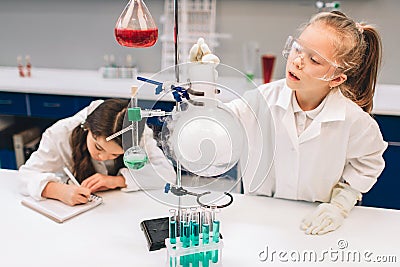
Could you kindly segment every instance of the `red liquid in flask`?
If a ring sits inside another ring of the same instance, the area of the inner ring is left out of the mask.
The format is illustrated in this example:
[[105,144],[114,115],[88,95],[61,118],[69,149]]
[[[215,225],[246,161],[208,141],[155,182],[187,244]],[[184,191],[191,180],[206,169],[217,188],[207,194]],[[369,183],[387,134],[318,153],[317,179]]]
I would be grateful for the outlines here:
[[158,38],[158,30],[156,27],[155,29],[139,30],[125,29],[115,28],[115,33],[116,39],[119,44],[123,46],[130,47],[135,47],[139,48],[144,47],[148,47],[153,46],[156,42]]

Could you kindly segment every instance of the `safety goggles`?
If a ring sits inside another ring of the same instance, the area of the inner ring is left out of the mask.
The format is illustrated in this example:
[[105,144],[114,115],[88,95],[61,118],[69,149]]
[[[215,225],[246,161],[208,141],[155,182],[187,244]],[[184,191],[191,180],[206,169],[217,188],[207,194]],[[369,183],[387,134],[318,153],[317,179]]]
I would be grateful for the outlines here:
[[299,68],[310,76],[320,80],[329,81],[335,78],[344,72],[344,69],[340,66],[324,57],[316,51],[312,49],[307,47],[299,40],[289,35],[284,48],[282,52],[283,56],[289,61],[291,62],[299,58],[300,60],[300,64]]

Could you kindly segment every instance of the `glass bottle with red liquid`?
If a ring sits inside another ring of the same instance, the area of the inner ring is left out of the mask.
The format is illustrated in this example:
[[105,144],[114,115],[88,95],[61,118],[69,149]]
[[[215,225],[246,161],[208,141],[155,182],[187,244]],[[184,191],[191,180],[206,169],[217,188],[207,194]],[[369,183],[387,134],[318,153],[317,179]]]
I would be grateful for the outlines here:
[[115,29],[115,36],[118,43],[123,46],[130,47],[140,48],[153,46],[156,42],[158,38],[158,29],[152,17],[143,0],[130,0],[129,2],[121,14],[116,24]]

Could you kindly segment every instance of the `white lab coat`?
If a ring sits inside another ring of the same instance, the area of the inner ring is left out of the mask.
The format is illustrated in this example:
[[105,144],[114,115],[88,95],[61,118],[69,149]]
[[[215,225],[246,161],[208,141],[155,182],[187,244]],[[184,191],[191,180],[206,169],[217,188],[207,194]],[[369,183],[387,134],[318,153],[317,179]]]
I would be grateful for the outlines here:
[[[22,194],[30,196],[38,200],[44,199],[41,195],[44,188],[49,181],[60,182],[65,182],[67,178],[63,172],[63,167],[67,167],[71,169],[73,165],[72,152],[70,144],[70,136],[74,128],[86,119],[87,115],[91,113],[95,108],[103,102],[103,100],[98,100],[92,102],[89,106],[83,109],[72,117],[60,120],[46,130],[43,134],[38,150],[34,152],[24,165],[21,166],[19,172],[24,173],[21,183],[20,190]],[[142,168],[131,172],[135,177],[135,179],[129,179],[125,175],[127,187],[137,187],[134,180],[141,179],[142,173],[144,173],[148,179],[156,179],[155,183],[160,184],[160,179],[168,181],[174,181],[176,176],[173,166],[165,157],[161,150],[157,147],[156,142],[153,138],[153,132],[149,127],[145,126],[142,138],[140,144],[145,150],[149,159],[149,163]],[[98,173],[107,174],[107,169],[104,162],[92,160],[95,169]]]
[[256,89],[248,92],[244,96],[244,100],[235,100],[227,104],[241,120],[247,133],[247,150],[243,154],[239,164],[245,192],[282,198],[299,200],[329,202],[331,196],[332,188],[340,181],[344,180],[357,190],[361,192],[366,192],[373,186],[384,167],[384,161],[382,155],[387,146],[382,137],[379,127],[374,119],[348,98],[344,97],[339,90],[333,90],[327,97],[324,107],[302,134],[298,137],[291,100],[293,91],[288,88],[284,79],[272,83],[263,85]]

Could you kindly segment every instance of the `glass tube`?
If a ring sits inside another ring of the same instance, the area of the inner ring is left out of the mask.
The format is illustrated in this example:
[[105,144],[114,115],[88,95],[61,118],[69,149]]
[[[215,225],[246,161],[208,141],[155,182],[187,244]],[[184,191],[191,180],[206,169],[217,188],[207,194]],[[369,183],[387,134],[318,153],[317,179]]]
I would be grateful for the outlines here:
[[[138,131],[139,133],[138,125],[138,121],[132,121],[132,146],[134,147],[138,147],[139,145],[139,141]],[[138,101],[136,95],[137,91],[137,87],[135,87],[136,89],[135,94],[132,94],[131,99],[131,107],[134,108],[138,107]],[[132,87],[132,91],[134,90]]]
[[192,222],[191,237],[192,245],[194,246],[198,246],[199,244],[199,221],[200,223],[199,213],[196,208],[196,211],[191,214],[191,224]]
[[[211,211],[208,209],[203,209],[202,212],[201,216],[202,228],[202,244],[205,245],[209,244],[210,240],[210,226],[212,222],[211,219]],[[207,267],[209,266],[209,262],[211,258],[211,252],[209,251],[205,251],[207,252],[202,252],[201,256],[202,264],[203,267]]]
[[184,222],[183,231],[183,247],[186,248],[190,246],[190,229],[189,222]]
[[[219,242],[220,226],[220,222],[216,217],[217,212],[219,212],[219,210],[215,208],[217,207],[211,207],[213,225],[212,229],[213,233],[213,237],[212,239],[214,243],[218,243]],[[217,263],[219,259],[219,252],[218,250],[214,250],[212,254],[212,259],[211,259],[213,263]]]
[[210,210],[204,209],[203,209],[201,218],[202,224],[202,243],[204,244],[208,244],[209,242],[210,232],[211,218],[211,214]]
[[176,244],[177,230],[176,212],[176,210],[174,209],[170,209],[169,212],[170,213],[169,218],[169,235],[171,244]]
[[182,208],[180,211],[179,218],[179,237],[181,238],[179,238],[182,243],[183,240],[183,227],[185,222],[187,222],[187,212],[186,208]]

